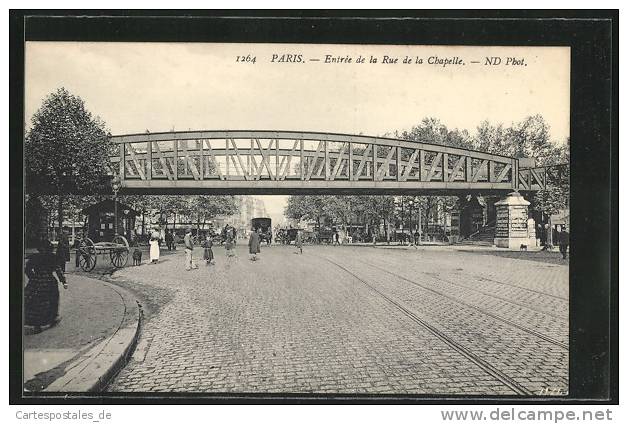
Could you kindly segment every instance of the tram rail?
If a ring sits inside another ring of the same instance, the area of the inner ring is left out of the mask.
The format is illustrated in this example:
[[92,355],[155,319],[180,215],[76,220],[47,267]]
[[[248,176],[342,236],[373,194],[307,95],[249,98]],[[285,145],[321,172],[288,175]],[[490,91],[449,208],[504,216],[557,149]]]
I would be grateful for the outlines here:
[[523,396],[532,396],[535,394],[501,371],[443,332],[402,305],[344,266],[326,257],[321,257],[349,274],[368,288],[399,310],[408,318],[428,331],[456,351],[462,355],[485,372],[509,388],[518,395]]
[[[501,300],[502,301],[523,308],[560,320],[564,322],[568,322],[567,318],[545,311],[539,308],[535,308],[529,305],[517,302],[502,296],[487,292],[483,290],[466,285],[457,283],[429,273],[425,274],[432,278],[445,283],[471,291],[479,293],[486,296]],[[371,261],[367,263],[371,266],[376,267]],[[386,271],[384,268],[378,268],[378,269]],[[396,274],[394,274],[400,278],[402,277]]]
[[[422,289],[443,297],[469,308],[477,311],[494,319],[532,335],[566,350],[569,350],[569,345],[528,327],[524,326],[506,318],[500,316],[474,305],[470,304],[459,299],[429,287],[427,287],[408,278],[372,263],[359,260],[357,261],[361,263],[370,266],[404,281],[412,284]],[[432,278],[439,279],[438,277],[434,277]]]

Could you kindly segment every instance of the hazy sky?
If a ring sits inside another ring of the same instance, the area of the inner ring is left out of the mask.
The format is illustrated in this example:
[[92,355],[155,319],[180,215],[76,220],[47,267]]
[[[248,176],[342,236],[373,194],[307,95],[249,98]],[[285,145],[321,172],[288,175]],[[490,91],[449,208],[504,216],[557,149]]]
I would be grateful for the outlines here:
[[[25,114],[26,126],[46,95],[62,86],[84,99],[88,109],[103,119],[113,134],[195,129],[252,129],[318,131],[376,135],[409,129],[427,116],[438,118],[450,128],[468,129],[472,134],[480,122],[486,120],[507,125],[539,112],[549,124],[552,138],[562,142],[569,134],[569,49],[562,47],[464,47],[418,46],[156,43],[90,43],[28,42],[26,46],[25,69]],[[301,55],[301,63],[272,63],[273,55]],[[466,65],[427,64],[430,57],[457,58]],[[324,63],[326,56],[352,58],[352,63]],[[508,57],[524,58],[526,66],[505,66]],[[498,66],[484,66],[485,58],[499,56],[503,63]],[[256,56],[256,63],[236,62],[236,55]],[[421,65],[400,63],[405,56],[424,59]],[[399,58],[398,64],[384,64],[381,60],[384,55]],[[366,58],[366,63],[354,63],[359,54]],[[269,212],[276,209],[271,202],[266,201]],[[370,56],[378,58],[378,64],[369,63]]]
[[[26,48],[25,69],[27,122],[47,94],[62,86],[83,98],[88,108],[103,119],[114,134],[177,129],[275,129],[356,133],[379,135],[396,130],[408,129],[427,116],[437,117],[449,126],[473,130],[483,119],[507,124],[540,112],[550,124],[554,139],[564,139],[569,133],[569,48],[557,48],[394,46],[300,45],[153,43],[86,43],[28,42]],[[456,66],[385,64],[323,64],[326,53],[332,56],[382,56],[459,57],[467,62],[466,66]],[[468,63],[473,60],[484,61],[485,56],[524,57],[528,66],[504,66],[491,67]],[[272,53],[301,54],[306,63],[271,63]],[[256,64],[236,63],[236,56],[248,53],[256,55]],[[320,58],[321,62],[310,62],[310,58]]]

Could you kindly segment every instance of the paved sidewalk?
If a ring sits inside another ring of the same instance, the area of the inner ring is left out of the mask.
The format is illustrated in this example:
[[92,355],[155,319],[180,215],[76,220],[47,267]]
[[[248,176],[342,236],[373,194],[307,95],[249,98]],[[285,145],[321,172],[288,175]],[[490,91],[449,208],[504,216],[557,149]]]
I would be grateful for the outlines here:
[[[96,279],[68,272],[66,276],[69,288],[65,291],[60,285],[60,324],[36,334],[29,334],[30,327],[25,327],[25,335],[23,340],[24,356],[24,391],[84,391],[97,389],[105,383],[106,374],[113,371],[112,367],[119,366],[120,356],[112,353],[126,350],[133,344],[138,325],[139,310],[134,297],[124,290]],[[94,365],[98,365],[96,370],[92,369]]]
[[495,256],[505,258],[547,263],[567,266],[570,258],[564,259],[556,246],[553,250],[542,250],[542,247],[530,247],[526,250],[513,250],[492,246],[477,244],[450,244],[431,242],[424,242],[419,245],[400,244],[396,242],[392,242],[389,244],[383,243],[379,243],[375,245],[371,243],[356,243],[342,245],[346,247],[367,247],[384,250],[431,251],[453,251]]

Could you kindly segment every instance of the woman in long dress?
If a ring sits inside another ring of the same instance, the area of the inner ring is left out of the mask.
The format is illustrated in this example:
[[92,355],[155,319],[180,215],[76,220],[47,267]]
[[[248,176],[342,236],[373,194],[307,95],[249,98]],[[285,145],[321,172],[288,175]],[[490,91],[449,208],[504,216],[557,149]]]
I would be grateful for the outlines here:
[[298,250],[299,251],[294,253],[297,253],[302,254],[303,252],[302,245],[303,247],[302,235],[301,230],[298,230],[296,235],[295,242],[295,246]]
[[229,234],[225,242],[226,256],[229,258],[235,257],[235,254],[234,249],[235,245],[232,238],[231,238]]
[[150,245],[150,260],[152,264],[156,264],[158,262],[160,254],[159,241],[159,233],[156,231],[154,231],[151,236]]
[[28,283],[24,289],[25,311],[25,325],[34,326],[36,331],[40,331],[41,327],[57,323],[60,319],[58,315],[59,301],[59,294],[58,285],[60,281],[67,290],[67,283],[59,262],[57,256],[52,253],[53,250],[50,242],[46,240],[38,247],[39,253],[32,256],[25,264],[25,273],[28,278]]
[[259,234],[254,230],[256,229],[252,229],[252,231],[250,235],[249,244],[249,252],[251,256],[250,259],[254,261],[258,260],[257,254],[260,253],[260,238]]

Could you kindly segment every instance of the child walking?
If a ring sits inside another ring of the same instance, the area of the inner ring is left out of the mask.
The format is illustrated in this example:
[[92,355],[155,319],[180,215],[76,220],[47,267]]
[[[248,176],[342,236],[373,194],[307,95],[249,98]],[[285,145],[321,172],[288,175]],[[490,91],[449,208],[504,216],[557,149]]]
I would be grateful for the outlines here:
[[203,258],[206,262],[207,265],[211,265],[214,264],[214,256],[212,248],[213,246],[213,241],[211,237],[212,236],[208,234],[206,237],[205,241],[203,241],[202,246],[204,249],[204,253]]

